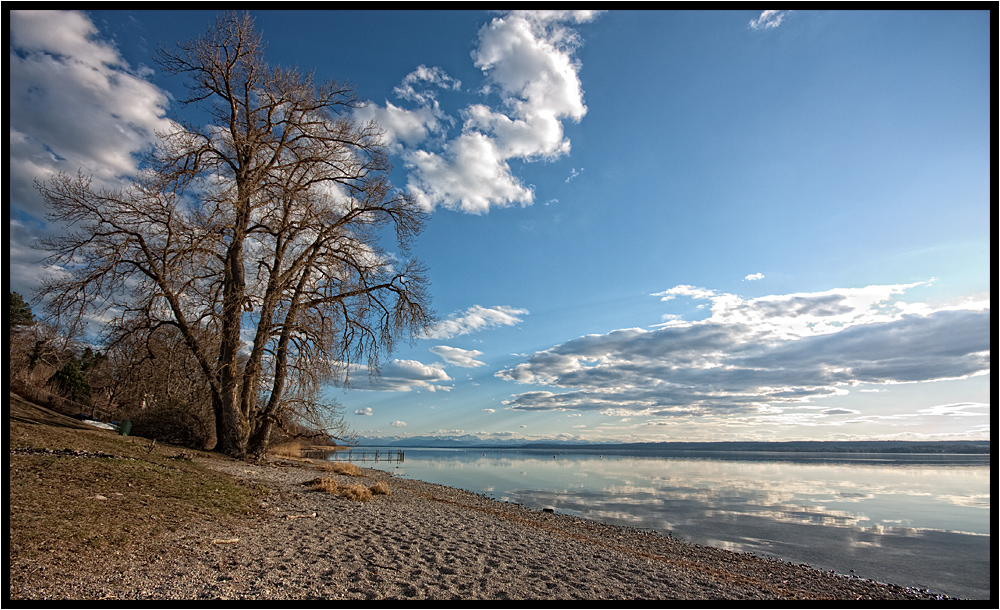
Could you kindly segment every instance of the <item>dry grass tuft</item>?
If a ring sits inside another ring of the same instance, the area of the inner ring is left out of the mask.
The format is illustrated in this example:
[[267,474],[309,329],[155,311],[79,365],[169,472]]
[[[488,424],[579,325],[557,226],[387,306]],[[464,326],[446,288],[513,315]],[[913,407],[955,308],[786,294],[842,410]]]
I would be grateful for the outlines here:
[[366,486],[359,484],[352,484],[345,486],[341,486],[339,493],[342,496],[355,501],[367,501],[373,498],[372,492]]
[[380,481],[375,484],[369,488],[372,493],[376,495],[390,495],[390,489],[388,485],[384,482]]
[[304,449],[300,441],[296,440],[278,444],[268,448],[268,453],[273,456],[289,458],[303,458]]
[[339,483],[335,479],[323,477],[325,478],[317,478],[305,483],[310,489],[318,491],[323,491],[327,493],[336,494],[339,487]]
[[334,473],[348,476],[359,477],[363,476],[363,471],[355,465],[347,462],[328,462],[323,465],[323,468]]
[[357,501],[367,501],[372,499],[376,495],[388,495],[390,492],[388,485],[383,482],[379,482],[369,488],[359,483],[354,483],[345,485],[340,483],[335,479],[328,477],[320,477],[306,483],[311,489],[336,495]]

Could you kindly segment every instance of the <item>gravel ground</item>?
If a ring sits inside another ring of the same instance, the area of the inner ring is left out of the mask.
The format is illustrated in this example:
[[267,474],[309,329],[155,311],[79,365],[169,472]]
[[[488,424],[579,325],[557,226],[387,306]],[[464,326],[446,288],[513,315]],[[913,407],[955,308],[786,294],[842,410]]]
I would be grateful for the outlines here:
[[364,485],[385,481],[392,492],[362,503],[310,489],[305,483],[319,476],[331,476],[346,484],[358,480],[283,460],[261,465],[218,462],[211,466],[267,486],[271,492],[252,515],[225,523],[205,521],[186,529],[119,551],[99,561],[82,561],[77,565],[54,568],[17,566],[18,581],[9,583],[12,599],[428,599],[493,600],[604,599],[627,600],[652,599],[780,599],[895,600],[932,598],[923,592],[827,573],[802,566],[678,541],[666,536],[503,503],[476,494],[424,482],[395,478],[382,471],[365,469]]

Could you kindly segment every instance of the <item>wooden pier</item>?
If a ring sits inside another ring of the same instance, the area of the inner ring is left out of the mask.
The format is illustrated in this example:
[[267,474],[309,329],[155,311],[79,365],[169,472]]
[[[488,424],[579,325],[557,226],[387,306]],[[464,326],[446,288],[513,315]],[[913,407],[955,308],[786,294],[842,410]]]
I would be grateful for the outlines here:
[[362,448],[360,449],[338,450],[331,456],[335,461],[366,462],[389,462],[402,463],[404,460],[404,451],[395,449],[372,449]]

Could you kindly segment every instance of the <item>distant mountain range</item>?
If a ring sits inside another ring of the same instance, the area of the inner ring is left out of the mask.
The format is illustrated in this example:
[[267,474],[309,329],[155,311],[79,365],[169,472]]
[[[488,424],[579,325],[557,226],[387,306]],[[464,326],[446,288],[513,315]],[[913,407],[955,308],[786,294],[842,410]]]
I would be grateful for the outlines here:
[[[468,434],[455,436],[412,436],[376,437],[358,436],[356,446],[447,448],[523,447],[530,443],[537,442],[521,438],[511,439],[484,439],[474,435]],[[538,441],[550,444],[562,445],[563,441],[553,440]],[[573,444],[581,444],[580,440],[574,440]]]
[[615,451],[726,452],[821,452],[844,453],[929,453],[990,454],[990,441],[798,441],[776,442],[739,441],[731,442],[659,442],[619,443],[548,440],[534,441],[523,439],[483,439],[474,435],[454,436],[368,437],[358,437],[357,446],[364,447],[486,448],[511,448],[549,450],[597,450],[610,453]]

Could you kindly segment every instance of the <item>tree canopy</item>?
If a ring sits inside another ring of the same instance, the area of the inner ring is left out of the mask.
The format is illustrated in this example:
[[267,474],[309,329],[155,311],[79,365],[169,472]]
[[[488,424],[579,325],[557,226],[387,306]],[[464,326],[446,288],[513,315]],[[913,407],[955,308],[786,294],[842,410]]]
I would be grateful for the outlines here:
[[[51,253],[46,262],[63,270],[39,290],[53,318],[81,320],[97,310],[108,321],[104,339],[108,345],[167,332],[179,334],[211,391],[219,450],[237,457],[260,456],[281,413],[321,405],[320,392],[327,383],[345,381],[353,366],[364,363],[373,372],[397,340],[418,336],[432,321],[423,266],[406,255],[425,218],[420,205],[389,182],[390,167],[378,125],[354,121],[350,111],[358,104],[351,87],[333,82],[318,84],[295,68],[270,67],[264,60],[264,45],[248,16],[229,13],[198,39],[160,50],[157,59],[164,72],[187,77],[190,96],[182,103],[204,109],[209,122],[201,126],[177,123],[144,158],[139,173],[123,187],[95,186],[87,176],[60,175],[36,185],[48,205],[49,219],[70,228],[40,245]],[[393,234],[397,252],[388,251],[381,241]]]

